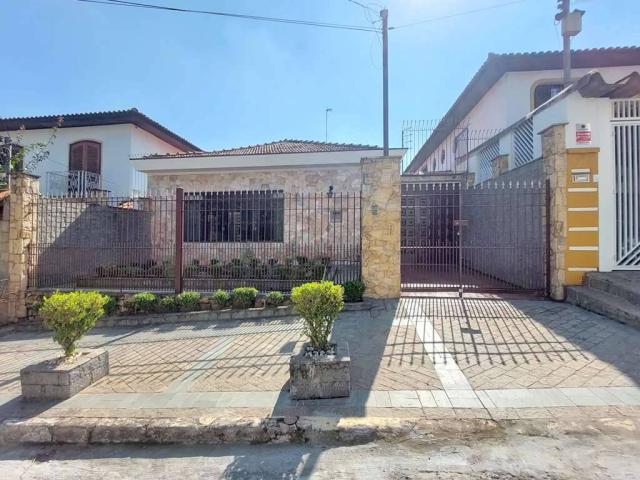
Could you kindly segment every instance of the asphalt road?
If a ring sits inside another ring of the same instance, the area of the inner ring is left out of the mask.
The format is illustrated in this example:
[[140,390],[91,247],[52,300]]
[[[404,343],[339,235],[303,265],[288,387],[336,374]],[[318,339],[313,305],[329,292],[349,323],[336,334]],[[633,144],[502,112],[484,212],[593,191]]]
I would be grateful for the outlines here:
[[479,439],[465,442],[416,439],[399,443],[377,443],[345,447],[327,447],[296,445],[261,445],[213,447],[209,446],[107,446],[75,447],[69,446],[0,448],[0,477],[4,480],[22,479],[134,479],[138,480],[157,479],[360,479],[516,480],[621,479],[636,480],[640,478],[640,436],[636,431],[620,436],[598,435],[573,435],[549,436],[513,435],[501,438]]

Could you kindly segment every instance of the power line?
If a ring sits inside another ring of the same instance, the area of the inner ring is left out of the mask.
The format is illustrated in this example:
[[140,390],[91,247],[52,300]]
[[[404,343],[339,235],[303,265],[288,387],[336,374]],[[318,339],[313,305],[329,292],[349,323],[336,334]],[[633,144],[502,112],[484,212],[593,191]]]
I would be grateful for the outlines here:
[[371,7],[360,2],[355,0],[346,0],[349,2],[361,7],[366,10],[371,10],[369,11],[375,12],[375,10]]
[[372,32],[378,32],[377,28],[355,25],[350,25],[295,19],[239,14],[226,12],[190,9],[152,4],[123,0],[76,0],[85,3],[93,3],[114,6],[140,8],[161,10],[179,13],[186,13],[203,14],[216,16],[229,17],[248,20],[260,21],[291,24],[328,28]]
[[438,21],[471,14],[500,8],[525,2],[527,0],[516,0],[508,2],[475,9],[461,12],[444,16],[427,19],[420,21],[410,23],[401,25],[394,27],[389,27],[390,30],[395,30]]

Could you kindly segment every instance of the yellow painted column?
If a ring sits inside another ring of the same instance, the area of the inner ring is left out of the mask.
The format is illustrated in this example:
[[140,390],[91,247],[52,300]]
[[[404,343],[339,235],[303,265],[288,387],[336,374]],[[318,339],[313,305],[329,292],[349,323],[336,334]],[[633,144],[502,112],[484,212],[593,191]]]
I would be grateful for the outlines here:
[[567,150],[567,241],[565,285],[578,285],[582,283],[585,273],[598,270],[599,264],[599,196],[597,178],[599,148],[573,148]]

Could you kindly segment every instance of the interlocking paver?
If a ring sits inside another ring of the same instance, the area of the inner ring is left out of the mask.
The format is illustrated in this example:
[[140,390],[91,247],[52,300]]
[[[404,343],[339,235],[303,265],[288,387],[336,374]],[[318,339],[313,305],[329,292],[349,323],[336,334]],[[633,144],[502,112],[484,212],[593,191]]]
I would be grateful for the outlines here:
[[436,331],[442,339],[442,344],[434,347],[448,350],[454,357],[458,365],[474,388],[481,389],[632,386],[640,383],[640,332],[568,304],[555,304],[545,301],[438,298],[403,299],[414,304],[409,308],[413,311],[419,308],[429,316]]
[[[295,319],[272,319],[257,321],[205,322],[161,325],[152,327],[96,329],[84,338],[80,346],[102,346],[110,352],[110,374],[86,389],[84,394],[207,392],[271,392],[286,388],[289,375],[289,356],[303,343],[302,323]],[[336,338],[348,345],[352,358],[352,385],[354,390],[425,390],[441,387],[437,375],[412,325],[394,325],[394,311],[382,315],[363,312],[342,315],[335,327]],[[46,333],[11,334],[0,339],[0,392],[19,392],[19,370],[25,365],[61,355],[61,351]],[[171,406],[169,396],[157,397],[158,408]]]

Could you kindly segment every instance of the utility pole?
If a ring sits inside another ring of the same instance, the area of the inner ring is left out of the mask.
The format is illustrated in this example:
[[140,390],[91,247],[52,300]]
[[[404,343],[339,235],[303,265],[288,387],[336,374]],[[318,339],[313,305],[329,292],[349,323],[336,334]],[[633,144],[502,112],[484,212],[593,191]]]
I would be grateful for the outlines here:
[[[566,88],[571,82],[571,55],[570,36],[564,33],[564,28],[563,30],[562,36],[563,38],[563,83]],[[556,19],[563,22],[569,13],[570,9],[570,0],[559,0],[558,7],[560,11],[556,16]]]
[[332,108],[326,108],[325,111],[325,143],[328,142],[328,113],[331,112],[332,112]]
[[562,25],[563,47],[563,83],[565,88],[571,84],[571,37],[577,35],[581,30],[582,15],[586,12],[579,10],[570,11],[570,0],[557,0],[557,6],[559,11],[555,17],[556,21],[560,21]]
[[389,156],[389,120],[388,97],[388,9],[383,9],[380,13],[382,24],[383,57],[383,156]]

